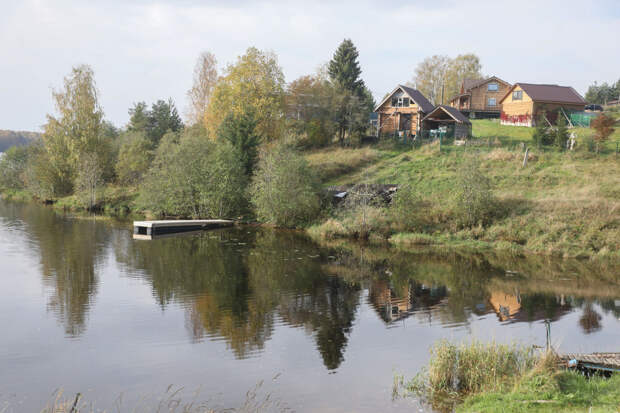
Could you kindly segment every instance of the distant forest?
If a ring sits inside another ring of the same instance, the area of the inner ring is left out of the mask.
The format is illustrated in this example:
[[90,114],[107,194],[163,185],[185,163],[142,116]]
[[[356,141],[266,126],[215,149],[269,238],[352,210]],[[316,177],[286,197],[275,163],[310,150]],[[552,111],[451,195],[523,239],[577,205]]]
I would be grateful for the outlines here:
[[16,131],[4,130],[0,130],[0,152],[4,152],[9,148],[13,146],[21,146],[28,145],[35,140],[40,138],[41,134],[36,132]]

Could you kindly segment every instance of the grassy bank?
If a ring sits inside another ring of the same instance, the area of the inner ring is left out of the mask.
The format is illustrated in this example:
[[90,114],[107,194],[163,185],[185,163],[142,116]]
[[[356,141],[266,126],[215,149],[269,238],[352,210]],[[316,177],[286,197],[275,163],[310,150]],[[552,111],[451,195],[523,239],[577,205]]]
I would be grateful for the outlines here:
[[[597,155],[582,147],[570,152],[547,149],[531,148],[527,164],[523,167],[523,151],[520,142],[530,145],[531,129],[499,125],[495,120],[474,121],[474,133],[486,138],[491,144],[477,147],[457,147],[453,145],[429,145],[403,151],[377,149],[373,160],[337,177],[331,176],[324,184],[386,183],[412,186],[417,198],[412,208],[418,211],[411,224],[405,225],[399,217],[391,216],[388,208],[376,208],[365,216],[366,238],[388,240],[399,247],[408,248],[418,245],[446,245],[479,249],[493,248],[518,253],[534,253],[572,257],[620,257],[620,158],[613,150],[616,139],[620,140],[620,132],[616,131],[605,152]],[[459,207],[454,194],[464,167],[473,158],[478,162],[481,173],[489,179],[494,200],[489,220],[479,225],[455,225]],[[354,238],[360,236],[359,219],[353,212],[335,211],[322,222],[310,228],[309,232],[315,239]],[[315,163],[315,167],[322,168],[321,163]],[[588,129],[577,133],[591,133]]]
[[431,350],[431,356],[428,368],[406,383],[401,376],[395,379],[395,394],[418,397],[440,411],[451,411],[455,408],[461,412],[553,412],[557,411],[580,412],[584,411],[603,412],[616,412],[620,407],[620,375],[615,375],[610,378],[595,377],[589,379],[578,373],[560,368],[556,357],[551,353],[537,353],[531,348],[509,345],[472,343],[458,345],[445,341],[440,341]]

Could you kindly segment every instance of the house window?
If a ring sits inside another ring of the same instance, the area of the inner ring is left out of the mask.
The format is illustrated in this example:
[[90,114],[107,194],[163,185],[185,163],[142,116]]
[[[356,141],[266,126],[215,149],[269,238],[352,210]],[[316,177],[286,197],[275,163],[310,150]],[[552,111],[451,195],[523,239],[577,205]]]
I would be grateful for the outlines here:
[[410,102],[409,98],[405,97],[397,97],[399,98],[394,97],[393,99],[392,97],[392,106],[395,107],[409,107],[410,103]]
[[489,83],[488,86],[488,91],[498,91],[499,88],[497,83]]
[[488,98],[487,106],[496,106],[496,98]]
[[519,90],[520,91],[513,91],[512,99],[515,100],[522,100],[523,91]]

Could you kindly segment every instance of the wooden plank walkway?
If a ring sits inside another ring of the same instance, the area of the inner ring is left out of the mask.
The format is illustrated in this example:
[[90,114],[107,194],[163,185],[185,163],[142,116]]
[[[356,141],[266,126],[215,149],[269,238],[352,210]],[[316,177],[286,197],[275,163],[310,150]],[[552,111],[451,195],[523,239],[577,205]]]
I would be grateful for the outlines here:
[[597,370],[620,372],[620,353],[597,353],[581,354],[569,353],[561,356],[561,359],[570,367],[580,367],[588,369]]
[[153,239],[153,237],[183,232],[196,231],[234,226],[234,221],[230,220],[216,219],[209,220],[168,220],[146,221],[134,221],[133,226],[133,235],[134,239],[144,239],[148,240]]

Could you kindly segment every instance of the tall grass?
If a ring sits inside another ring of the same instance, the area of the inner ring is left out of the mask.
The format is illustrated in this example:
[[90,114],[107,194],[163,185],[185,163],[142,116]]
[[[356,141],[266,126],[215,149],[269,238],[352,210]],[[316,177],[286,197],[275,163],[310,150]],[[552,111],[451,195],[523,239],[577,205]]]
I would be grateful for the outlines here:
[[428,368],[423,370],[406,384],[403,377],[397,377],[394,386],[394,394],[414,395],[431,404],[437,410],[450,410],[467,395],[488,392],[509,390],[523,377],[530,371],[542,363],[546,363],[546,357],[536,354],[532,347],[525,347],[514,344],[483,343],[476,341],[469,343],[456,344],[442,339],[431,348]]
[[497,390],[514,383],[516,379],[535,366],[540,359],[531,348],[520,347],[515,344],[506,345],[493,342],[487,344],[475,341],[468,344],[456,344],[443,340],[436,344],[431,350],[431,357],[428,370],[428,385],[432,392],[441,393],[457,392],[462,393],[472,393],[491,390]]
[[[62,389],[55,391],[50,400],[40,413],[102,413],[111,412],[146,413],[236,413],[288,412],[292,411],[283,402],[269,393],[265,393],[262,389],[264,381],[260,381],[255,387],[246,392],[244,401],[240,406],[233,408],[225,408],[215,407],[216,403],[211,400],[200,400],[200,391],[188,392],[182,387],[168,386],[164,393],[157,395],[149,395],[141,396],[137,402],[127,402],[128,394],[122,394],[115,400],[114,406],[98,407],[94,401],[89,401],[79,393],[75,395],[66,395]],[[0,404],[0,413],[11,412],[12,407],[9,403],[5,405]],[[278,374],[273,380],[277,380]]]

